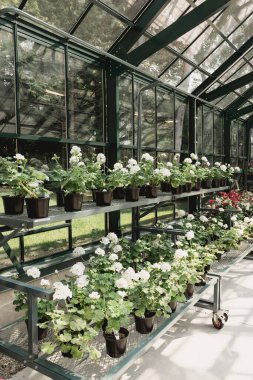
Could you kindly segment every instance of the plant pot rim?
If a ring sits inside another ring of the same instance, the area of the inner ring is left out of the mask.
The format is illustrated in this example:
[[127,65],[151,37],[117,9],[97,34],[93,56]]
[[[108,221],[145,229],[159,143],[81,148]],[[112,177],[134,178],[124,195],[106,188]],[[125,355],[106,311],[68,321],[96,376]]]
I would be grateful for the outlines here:
[[[118,340],[120,340],[127,338],[129,334],[129,330],[123,327],[122,326],[119,330],[119,334],[124,335],[122,336]],[[104,338],[110,341],[117,341],[117,340],[115,337],[114,333],[111,333],[103,332],[103,336],[106,337]]]

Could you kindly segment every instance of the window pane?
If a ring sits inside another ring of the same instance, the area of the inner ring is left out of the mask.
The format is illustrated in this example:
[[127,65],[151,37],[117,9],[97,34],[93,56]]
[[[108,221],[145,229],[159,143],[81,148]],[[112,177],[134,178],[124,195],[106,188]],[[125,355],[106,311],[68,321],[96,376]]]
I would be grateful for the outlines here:
[[161,92],[157,92],[157,148],[163,149],[174,150],[174,116],[173,112],[174,106],[174,98],[173,94],[166,94]]
[[181,83],[178,87],[183,90],[190,93],[202,83],[207,77],[208,76],[204,74],[200,71],[196,69]]
[[238,134],[238,156],[241,157],[245,156],[246,155],[246,151],[245,142],[246,144],[245,137],[245,125],[244,125],[240,123],[239,125]]
[[13,38],[12,33],[7,32],[4,30],[0,30],[0,132],[12,133],[16,132],[15,102],[15,89],[14,66],[14,49]]
[[223,149],[224,145],[223,138],[224,129],[223,122],[223,117],[222,115],[214,114],[214,153],[215,155],[219,155],[224,153]]
[[73,57],[69,57],[69,76],[68,80],[69,92],[69,110],[70,124],[69,137],[73,139],[80,139],[83,141],[103,141],[103,103],[102,80],[102,70],[91,64]]
[[133,19],[140,10],[148,1],[146,0],[127,0],[120,2],[122,1],[116,0],[102,0],[104,3],[117,11],[121,14],[130,19]]
[[188,150],[189,137],[188,139],[189,123],[189,113],[188,104],[187,100],[176,98],[175,101],[175,150],[177,151],[184,150]]
[[207,107],[203,107],[203,153],[204,155],[213,154],[213,110]]
[[128,78],[121,77],[119,83],[119,134],[120,144],[125,145],[133,145],[133,106],[132,101],[133,103],[132,94],[132,80]]
[[175,86],[185,77],[192,71],[194,70],[193,66],[192,66],[183,60],[181,59],[177,59],[177,61],[160,77],[164,82],[169,84]]
[[213,72],[225,61],[236,51],[229,46],[227,42],[223,42],[201,65],[201,67],[211,73]]
[[155,94],[154,90],[146,90],[148,91],[144,91],[142,98],[142,145],[145,147],[156,147],[156,143],[155,122]]
[[0,5],[0,9],[2,9],[8,7],[13,7],[18,8],[21,2],[21,0],[1,0]]
[[230,41],[238,48],[248,40],[252,35],[252,29],[253,15],[249,17],[229,38]]
[[122,22],[100,8],[94,5],[75,32],[74,35],[79,38],[95,46],[104,50],[108,50],[108,49],[122,32],[125,28],[125,25],[122,24]]
[[230,155],[233,157],[237,157],[238,155],[238,126],[237,122],[233,121],[232,120],[231,127],[231,136],[230,145],[231,143],[230,150]]
[[139,68],[146,71],[155,76],[158,76],[166,67],[170,65],[176,57],[175,55],[164,49],[161,49],[156,53],[152,55],[147,59],[142,62],[139,66]]
[[26,134],[31,134],[62,138],[66,136],[65,94],[65,75],[64,54],[49,47],[42,45],[31,40],[19,37],[18,42],[19,66],[20,98],[20,113],[21,133]]
[[216,105],[222,108],[225,108],[236,99],[238,98],[238,96],[232,92],[230,93],[222,99],[217,102],[216,101]]
[[65,31],[69,31],[72,25],[76,22],[83,11],[89,2],[88,0],[51,0],[45,0],[41,1],[35,0],[29,0],[24,7],[24,11],[31,14],[36,17],[56,27]]
[[196,146],[197,152],[198,154],[202,154],[202,106],[199,106],[197,109],[196,129],[196,138],[197,144],[196,142],[197,148]]

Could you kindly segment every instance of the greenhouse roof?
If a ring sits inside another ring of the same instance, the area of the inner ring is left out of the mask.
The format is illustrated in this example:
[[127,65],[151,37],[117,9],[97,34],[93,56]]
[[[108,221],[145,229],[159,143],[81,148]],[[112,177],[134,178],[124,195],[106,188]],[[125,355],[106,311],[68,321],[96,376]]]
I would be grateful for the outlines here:
[[113,0],[1,0],[0,9],[7,7],[15,7],[96,47],[106,51],[136,66],[164,82],[188,93],[198,96],[227,111],[231,118],[239,117],[246,118],[253,113],[253,38],[252,34],[253,16],[253,0],[127,0],[123,1]]

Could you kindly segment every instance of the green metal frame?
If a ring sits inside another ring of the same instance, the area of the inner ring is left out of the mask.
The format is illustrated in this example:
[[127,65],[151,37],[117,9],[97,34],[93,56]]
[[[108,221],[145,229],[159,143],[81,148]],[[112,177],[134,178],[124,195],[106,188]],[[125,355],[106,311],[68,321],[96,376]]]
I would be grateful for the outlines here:
[[135,65],[138,65],[144,60],[178,38],[204,21],[216,13],[220,10],[228,6],[231,0],[216,0],[215,2],[212,0],[207,0],[201,4],[191,11],[154,36],[144,43],[139,47],[135,49],[127,55],[127,61]]
[[225,84],[214,90],[205,94],[202,94],[203,98],[208,101],[211,101],[222,96],[227,94],[232,91],[237,89],[253,81],[253,72],[249,73],[226,84]]
[[252,86],[242,94],[240,98],[237,99],[228,106],[225,111],[229,114],[230,114],[235,110],[236,110],[248,101],[248,99],[252,97],[253,95],[253,86]]
[[238,110],[239,109],[230,112],[232,113],[229,115],[232,121],[232,119],[238,119],[239,117],[249,113],[253,112],[253,104],[242,108]]

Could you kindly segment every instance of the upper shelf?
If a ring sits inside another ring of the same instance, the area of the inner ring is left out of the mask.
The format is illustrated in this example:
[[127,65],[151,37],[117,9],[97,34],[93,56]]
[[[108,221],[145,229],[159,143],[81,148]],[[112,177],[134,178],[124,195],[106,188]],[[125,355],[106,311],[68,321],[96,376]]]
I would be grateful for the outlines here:
[[193,191],[189,193],[184,193],[177,195],[173,195],[170,193],[159,193],[158,198],[150,198],[140,197],[140,200],[136,202],[127,202],[124,200],[113,200],[111,206],[99,207],[93,202],[89,202],[83,203],[82,210],[75,212],[65,212],[62,207],[51,206],[49,209],[49,215],[47,218],[35,219],[30,219],[26,214],[18,215],[12,215],[0,214],[0,225],[4,225],[13,228],[31,228],[52,223],[75,219],[79,219],[85,217],[97,214],[106,213],[132,208],[156,204],[163,202],[173,201],[182,198],[201,195],[226,190],[230,187],[219,187],[221,188],[204,189],[197,191]]

